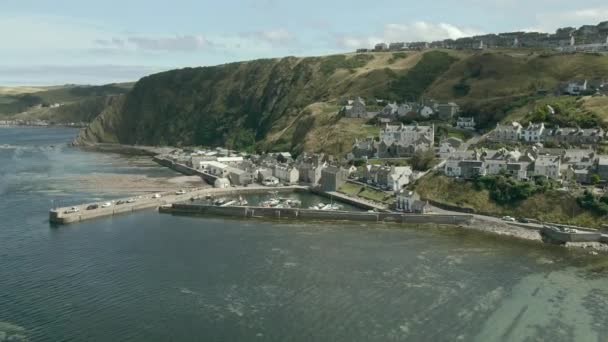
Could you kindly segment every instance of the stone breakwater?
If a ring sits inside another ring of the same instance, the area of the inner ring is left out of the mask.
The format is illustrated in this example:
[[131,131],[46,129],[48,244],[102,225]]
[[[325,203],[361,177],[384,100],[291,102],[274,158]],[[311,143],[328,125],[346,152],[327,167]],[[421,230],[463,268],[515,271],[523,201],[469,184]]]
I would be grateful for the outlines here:
[[[126,198],[113,201],[81,204],[70,207],[54,208],[49,211],[49,219],[52,224],[69,224],[103,217],[107,217],[122,214],[148,209],[155,209],[161,206],[176,203],[190,201],[188,200],[209,196],[213,197],[257,193],[262,193],[270,191],[285,192],[304,191],[308,191],[308,188],[299,186],[291,186],[271,188],[259,186],[221,189],[213,188],[199,188],[189,189],[182,194],[177,191],[157,193],[157,196],[151,195]],[[107,203],[110,205],[103,208],[102,203]],[[90,208],[96,205],[95,209]]]
[[409,224],[431,224],[454,225],[465,224],[472,219],[472,215],[424,215],[408,214],[389,212],[364,212],[330,211],[292,208],[273,208],[242,206],[237,206],[219,207],[210,205],[192,204],[173,204],[159,207],[160,213],[168,213],[182,215],[202,215],[223,216],[248,219],[252,218],[286,220],[310,220],[339,221],[370,222],[379,222]]

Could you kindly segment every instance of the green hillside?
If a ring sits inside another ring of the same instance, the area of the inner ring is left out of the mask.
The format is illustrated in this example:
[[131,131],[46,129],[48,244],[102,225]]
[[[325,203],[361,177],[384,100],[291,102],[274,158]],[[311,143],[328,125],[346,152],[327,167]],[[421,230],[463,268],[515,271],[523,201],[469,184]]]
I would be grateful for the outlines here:
[[[48,87],[0,87],[0,119],[48,120],[54,122],[90,122],[103,111],[108,103],[108,97],[122,95],[129,91],[133,84],[126,83],[124,84],[113,84],[98,86],[89,86],[71,85]],[[60,104],[60,107],[51,108],[55,104]]]
[[235,148],[284,149],[346,153],[355,138],[377,133],[377,128],[365,126],[363,121],[340,117],[337,112],[343,100],[357,96],[368,99],[415,100],[423,97],[460,103],[466,115],[473,115],[482,125],[490,127],[517,109],[533,101],[538,90],[553,90],[561,82],[577,78],[608,77],[608,57],[591,54],[556,54],[539,50],[505,50],[484,51],[462,50],[428,50],[423,52],[347,54],[322,57],[267,59],[209,67],[175,70],[146,77],[137,82],[119,107],[114,106],[94,122],[76,142],[83,143],[114,141],[129,144],[194,145],[229,145]]

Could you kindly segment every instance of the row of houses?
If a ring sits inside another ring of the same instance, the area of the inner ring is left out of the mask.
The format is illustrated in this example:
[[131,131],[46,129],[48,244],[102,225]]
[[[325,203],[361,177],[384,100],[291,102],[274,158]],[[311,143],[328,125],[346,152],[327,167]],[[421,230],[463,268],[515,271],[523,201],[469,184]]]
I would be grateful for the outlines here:
[[497,124],[496,128],[488,135],[488,140],[501,143],[513,143],[517,142],[534,143],[544,143],[549,142],[558,144],[581,145],[596,145],[605,139],[605,132],[601,127],[585,129],[578,127],[572,127],[560,128],[562,127],[549,128],[543,123],[535,124],[531,123],[525,128],[517,122],[513,122],[508,124]]
[[410,157],[419,151],[425,151],[434,148],[434,125],[428,126],[424,126],[416,124],[412,125],[392,125],[386,124],[381,130],[379,134],[379,142],[372,137],[365,139],[356,139],[353,145],[352,150],[348,157],[349,159],[370,158],[378,157],[379,158],[399,158]]
[[346,117],[353,118],[362,118],[369,119],[377,117],[388,122],[401,117],[405,117],[409,115],[419,116],[425,118],[429,118],[435,116],[442,120],[452,120],[460,111],[460,107],[456,104],[452,102],[442,103],[432,100],[417,102],[407,102],[400,104],[395,102],[386,104],[381,111],[368,111],[364,98],[358,97],[357,99],[348,101],[346,105],[341,108],[340,113]]
[[524,181],[539,175],[556,180],[572,181],[584,184],[591,182],[593,175],[597,175],[601,181],[608,181],[608,156],[598,155],[591,149],[548,149],[533,147],[523,153],[518,150],[511,151],[504,149],[492,151],[482,150],[453,153],[447,160],[444,167],[445,176],[470,179],[480,176],[507,174],[520,181]]

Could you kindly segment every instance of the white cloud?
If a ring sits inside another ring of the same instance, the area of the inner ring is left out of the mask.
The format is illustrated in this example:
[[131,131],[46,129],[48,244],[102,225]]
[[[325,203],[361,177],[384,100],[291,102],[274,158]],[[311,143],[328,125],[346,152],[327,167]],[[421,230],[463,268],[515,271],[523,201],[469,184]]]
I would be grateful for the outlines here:
[[482,34],[484,32],[469,28],[464,28],[445,23],[430,23],[422,21],[418,21],[410,24],[387,24],[383,27],[382,31],[374,35],[363,36],[340,34],[336,36],[336,41],[339,47],[352,49],[362,47],[368,47],[380,42],[394,42],[403,41],[407,42],[420,41],[433,41],[447,39],[455,39]]
[[130,36],[122,38],[118,38],[114,37],[110,39],[98,39],[94,40],[97,45],[114,49],[121,49],[119,48],[153,51],[194,51],[210,47],[213,45],[204,35],[186,35],[164,36],[145,36],[139,35],[137,36]]
[[251,39],[255,40],[269,44],[273,46],[283,46],[291,44],[297,41],[297,37],[293,33],[288,30],[283,28],[278,29],[262,31],[257,31],[239,34],[243,39]]

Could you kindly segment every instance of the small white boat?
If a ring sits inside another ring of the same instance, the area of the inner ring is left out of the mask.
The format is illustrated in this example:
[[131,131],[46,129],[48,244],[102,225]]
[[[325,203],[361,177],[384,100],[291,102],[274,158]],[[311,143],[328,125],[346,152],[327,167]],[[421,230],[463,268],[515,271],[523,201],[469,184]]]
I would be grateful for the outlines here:
[[225,207],[232,206],[237,204],[237,201],[235,200],[231,201],[229,201],[225,203],[220,205],[221,207]]
[[219,206],[222,205],[228,201],[224,198],[219,198],[221,199],[218,199],[213,202],[214,204]]

